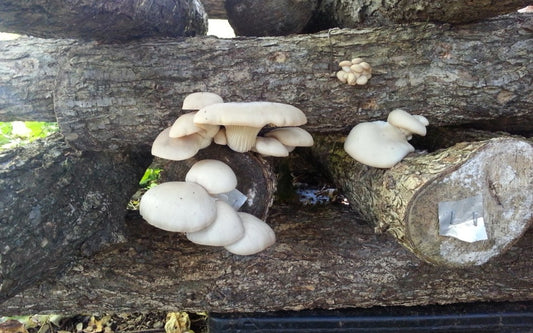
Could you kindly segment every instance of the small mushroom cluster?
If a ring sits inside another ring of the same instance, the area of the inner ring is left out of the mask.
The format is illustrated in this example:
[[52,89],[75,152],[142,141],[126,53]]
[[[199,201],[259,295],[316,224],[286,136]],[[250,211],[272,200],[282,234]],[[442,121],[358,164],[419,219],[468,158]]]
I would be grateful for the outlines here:
[[273,230],[265,222],[250,214],[238,211],[229,203],[225,200],[231,192],[236,190],[237,178],[232,169],[226,164],[217,160],[207,159],[196,162],[187,173],[184,181],[175,181],[163,183],[149,189],[141,198],[139,210],[141,215],[149,224],[164,230],[174,232],[184,232],[189,240],[197,244],[213,246],[222,246],[230,252],[239,255],[250,255],[260,252],[275,243],[276,238]]
[[342,69],[336,73],[337,78],[342,82],[351,85],[365,85],[372,76],[372,70],[371,66],[360,58],[355,58],[350,61],[348,60],[340,61],[339,65]]
[[426,135],[426,128],[429,124],[428,120],[423,116],[419,115],[412,115],[405,111],[400,109],[396,109],[389,113],[387,121],[378,121],[361,123],[355,126],[350,132],[346,139],[344,146],[345,151],[354,159],[363,164],[378,168],[390,168],[403,159],[406,155],[415,150],[413,146],[408,143],[413,134],[424,136]]
[[[177,119],[171,127],[166,129],[159,134],[152,146],[152,154],[159,157],[172,160],[183,160],[194,156],[198,151],[210,145],[213,140],[216,144],[227,145],[233,150],[239,152],[255,151],[263,155],[282,157],[286,156],[297,146],[313,146],[313,138],[308,132],[299,127],[307,122],[305,114],[299,109],[291,105],[272,102],[238,102],[224,103],[221,97],[215,94],[207,92],[201,92],[188,95],[183,102],[183,110],[192,110],[192,112],[184,114]],[[259,136],[260,131],[266,126],[279,127],[266,132],[263,136]]]

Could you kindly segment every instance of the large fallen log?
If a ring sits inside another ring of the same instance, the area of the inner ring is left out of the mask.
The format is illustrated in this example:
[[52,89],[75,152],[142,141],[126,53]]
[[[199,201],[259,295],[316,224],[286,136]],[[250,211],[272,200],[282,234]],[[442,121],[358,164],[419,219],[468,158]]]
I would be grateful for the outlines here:
[[[183,97],[192,91],[211,90],[223,96],[226,101],[257,100],[281,101],[302,108],[308,117],[307,129],[314,132],[327,132],[344,130],[362,120],[381,117],[397,106],[427,116],[434,125],[470,123],[485,119],[514,118],[517,124],[531,128],[533,98],[528,67],[533,66],[529,60],[533,45],[531,34],[526,32],[533,23],[533,17],[515,16],[494,20],[457,29],[439,25],[398,26],[360,31],[340,30],[322,34],[271,39],[221,40],[213,38],[191,39],[183,41],[147,41],[122,45],[84,45],[70,49],[67,61],[61,68],[55,89],[55,112],[62,130],[69,142],[82,150],[111,150],[146,146],[158,133],[179,115]],[[367,85],[360,88],[341,83],[334,75],[338,61],[360,55],[374,67],[374,75]]]
[[207,29],[207,17],[201,2],[197,0],[121,1],[111,1],[105,2],[94,0],[68,1],[50,0],[11,1],[0,1],[0,31],[9,32],[47,38],[78,38],[88,40],[111,41],[121,41],[144,37],[157,36],[166,36],[170,37],[204,35]]
[[[48,103],[44,109],[32,105],[31,99],[38,103],[49,102],[53,93],[58,120],[69,141],[81,149],[98,150],[147,147],[159,132],[179,115],[184,96],[194,91],[212,90],[224,97],[226,101],[261,100],[281,101],[300,107],[308,116],[307,129],[313,132],[330,132],[347,130],[360,121],[383,118],[394,108],[401,107],[411,112],[426,115],[434,125],[475,123],[485,121],[502,124],[504,119],[509,128],[531,130],[533,122],[533,93],[530,80],[531,65],[530,56],[533,46],[530,31],[533,24],[533,17],[519,14],[455,28],[446,25],[418,24],[357,30],[333,30],[327,33],[273,38],[250,38],[223,40],[209,37],[180,40],[148,40],[117,45],[104,45],[95,43],[67,45],[71,52],[59,65],[39,49],[57,41],[34,40],[26,46],[23,40],[1,42],[0,59],[7,50],[9,55],[0,60],[7,73],[0,77],[0,90],[6,107],[0,108],[0,120],[30,119],[31,115],[18,115],[19,110],[33,110],[35,119],[52,118],[53,110]],[[335,78],[339,61],[356,56],[364,57],[374,68],[374,75],[365,86],[352,87],[342,83]],[[59,72],[57,87],[40,83],[40,76],[51,78]],[[30,102],[25,93],[32,91]]]
[[44,279],[55,277],[80,256],[92,254],[106,244],[124,241],[124,220],[128,200],[138,187],[138,182],[150,160],[142,154],[78,152],[67,146],[60,135],[55,135],[23,147],[1,152],[0,159],[0,301],[5,299]]
[[138,218],[129,220],[127,242],[91,257],[77,261],[65,275],[45,281],[0,304],[2,315],[26,313],[52,312],[83,313],[192,310],[226,312],[291,310],[402,305],[446,304],[467,302],[532,300],[533,260],[526,260],[533,255],[533,229],[526,233],[522,239],[505,254],[481,266],[459,269],[449,269],[426,264],[404,249],[388,234],[376,235],[370,226],[355,219],[352,211],[346,207],[329,205],[320,207],[275,206],[267,222],[276,230],[277,243],[258,255],[247,257],[233,256],[223,249],[199,246],[191,243],[181,235],[167,233],[151,227]]
[[313,150],[317,159],[321,161],[348,199],[353,209],[380,232],[389,232],[403,245],[422,259],[437,265],[464,267],[483,264],[491,258],[504,252],[521,237],[533,221],[533,168],[533,147],[528,140],[505,136],[479,141],[464,142],[430,153],[419,152],[408,156],[390,169],[381,169],[367,166],[356,161],[343,150],[344,139],[337,136],[318,136]]

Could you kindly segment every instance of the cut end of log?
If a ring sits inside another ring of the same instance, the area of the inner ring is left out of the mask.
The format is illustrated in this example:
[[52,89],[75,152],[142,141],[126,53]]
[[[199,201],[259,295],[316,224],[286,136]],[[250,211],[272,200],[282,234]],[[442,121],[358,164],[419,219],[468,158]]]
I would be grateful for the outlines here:
[[[426,183],[411,200],[405,215],[406,235],[407,244],[417,255],[432,263],[456,266],[480,265],[503,252],[519,239],[532,223],[533,190],[533,146],[526,141],[512,138],[497,138],[475,143],[461,143],[449,149],[429,155],[434,159],[444,161],[443,165],[453,165],[450,169],[439,173],[438,177]],[[483,219],[488,239],[470,243],[453,237],[439,235],[439,220],[438,203],[462,200],[480,194],[483,204]],[[463,163],[450,163],[445,160],[462,159],[466,158]]]

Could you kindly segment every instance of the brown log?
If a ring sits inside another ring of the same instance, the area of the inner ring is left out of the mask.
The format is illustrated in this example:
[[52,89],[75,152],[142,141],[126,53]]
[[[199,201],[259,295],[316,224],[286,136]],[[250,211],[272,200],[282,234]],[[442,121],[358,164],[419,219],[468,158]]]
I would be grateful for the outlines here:
[[225,5],[228,21],[237,36],[283,36],[291,34],[300,33],[306,25],[311,17],[313,12],[317,6],[319,0],[266,0],[262,1],[248,0],[226,0]]
[[78,38],[86,40],[113,41],[121,41],[144,37],[159,36],[166,36],[170,37],[204,35],[207,29],[207,17],[200,0],[120,1],[112,1],[104,2],[96,0],[85,0],[70,2],[55,0],[50,1],[46,0],[14,1],[9,0],[0,2],[0,31],[16,33],[46,38]]
[[[83,150],[145,149],[160,131],[174,121],[179,114],[184,96],[195,91],[213,91],[223,96],[226,101],[242,101],[265,100],[289,103],[302,109],[308,117],[307,129],[312,132],[329,132],[346,130],[361,121],[382,118],[394,108],[401,107],[412,113],[423,114],[436,126],[471,123],[481,120],[511,119],[514,126],[531,130],[533,99],[528,68],[532,66],[529,60],[533,44],[530,34],[525,31],[533,25],[533,17],[513,16],[457,28],[427,24],[369,29],[364,31],[340,30],[322,34],[256,39],[222,40],[214,38],[189,39],[182,41],[162,41],[148,40],[120,45],[89,44],[72,47],[58,77],[54,97],[56,114],[62,130],[70,143]],[[366,86],[356,87],[341,83],[335,76],[338,61],[360,56],[368,60],[374,69],[374,75]],[[389,43],[392,35],[395,43]]]
[[139,180],[150,161],[149,157],[139,154],[115,153],[79,152],[66,145],[62,137],[58,134],[22,147],[0,152],[0,302],[32,285],[41,281],[58,275],[68,266],[82,255],[90,255],[105,245],[122,241],[124,237],[124,220],[128,200],[138,187]]
[[156,158],[151,166],[163,169],[159,182],[176,181],[183,181],[192,164],[204,159],[214,159],[219,160],[229,165],[236,174],[238,182],[237,189],[247,197],[247,200],[239,210],[249,213],[261,219],[266,219],[268,215],[268,211],[274,199],[274,194],[276,191],[276,177],[273,171],[271,162],[255,153],[238,153],[230,149],[226,146],[213,145],[200,151],[193,157],[183,161],[172,161]]
[[[342,137],[318,137],[314,150],[336,182],[343,190],[354,210],[380,232],[388,231],[404,246],[424,260],[437,265],[464,267],[483,264],[508,249],[526,231],[533,221],[533,168],[533,147],[528,140],[508,137],[500,137],[488,140],[460,143],[448,148],[429,153],[418,153],[410,155],[390,169],[380,169],[367,166],[355,161],[344,150]],[[454,202],[472,197],[480,194],[482,198],[482,210],[478,214],[484,221],[488,239],[471,243],[439,234],[439,226],[450,221],[439,216],[445,214],[439,210],[439,203]]]
[[267,222],[275,229],[278,243],[258,255],[247,257],[233,256],[223,249],[194,245],[180,234],[169,234],[151,227],[139,218],[128,221],[127,243],[79,261],[65,275],[41,283],[0,304],[0,311],[5,315],[31,312],[72,313],[85,313],[188,310],[193,311],[239,312],[382,306],[393,305],[414,305],[533,300],[532,277],[533,261],[525,259],[533,255],[533,230],[529,230],[520,241],[501,257],[484,265],[460,269],[437,267],[424,263],[403,248],[388,234],[376,235],[368,225],[355,219],[353,212],[346,207],[329,205],[321,207],[274,206]]

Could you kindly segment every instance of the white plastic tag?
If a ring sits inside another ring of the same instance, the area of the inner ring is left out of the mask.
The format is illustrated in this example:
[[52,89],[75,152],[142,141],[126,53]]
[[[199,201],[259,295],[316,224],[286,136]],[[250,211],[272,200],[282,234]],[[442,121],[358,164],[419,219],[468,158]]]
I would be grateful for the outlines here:
[[474,242],[488,239],[485,226],[483,214],[483,200],[482,195],[477,195],[456,201],[438,202],[439,225],[440,229],[439,234],[443,236],[448,236],[456,238],[462,241],[473,243]]
[[242,193],[236,189],[232,190],[232,191],[216,195],[216,199],[217,198],[224,201],[234,208],[234,209],[238,211],[247,200],[248,198]]

